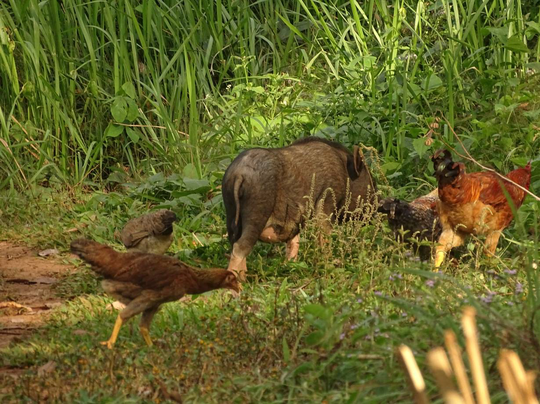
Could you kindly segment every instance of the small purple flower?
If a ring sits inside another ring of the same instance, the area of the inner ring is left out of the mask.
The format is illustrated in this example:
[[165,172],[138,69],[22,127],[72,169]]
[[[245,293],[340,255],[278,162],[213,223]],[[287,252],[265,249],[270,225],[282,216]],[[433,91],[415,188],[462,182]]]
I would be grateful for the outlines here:
[[404,312],[402,313],[401,314],[402,317],[406,317],[409,315],[405,312]]
[[341,333],[340,336],[340,340],[343,340],[345,337],[345,333]]
[[494,270],[488,270],[486,273],[496,279],[500,279],[501,278],[499,274]]
[[517,271],[516,269],[509,270],[511,269],[505,269],[504,272],[509,275],[514,275],[518,272]]
[[485,304],[489,304],[492,303],[492,297],[490,296],[484,296],[479,299]]
[[357,303],[362,303],[363,301],[363,299],[362,298],[358,298],[357,301]]
[[389,278],[390,281],[393,281],[397,279],[403,279],[403,275],[399,273],[394,273],[390,275]]
[[509,306],[513,306],[514,304],[514,302],[510,301],[507,302],[507,303]]
[[425,285],[431,288],[433,288],[435,285],[435,280],[430,279],[425,282]]
[[357,329],[358,327],[359,329],[359,324],[353,324],[355,325],[351,325],[350,329],[353,330]]
[[379,291],[374,291],[373,293],[377,296],[383,296],[383,293]]
[[516,285],[515,289],[515,293],[516,295],[519,294],[523,293],[523,284],[521,282],[517,282]]

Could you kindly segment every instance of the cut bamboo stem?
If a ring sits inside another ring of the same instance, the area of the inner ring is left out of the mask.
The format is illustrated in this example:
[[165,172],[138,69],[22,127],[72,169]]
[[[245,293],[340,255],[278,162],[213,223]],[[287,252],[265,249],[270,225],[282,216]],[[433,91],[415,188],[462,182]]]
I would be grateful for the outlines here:
[[536,395],[535,389],[534,382],[536,378],[536,372],[532,371],[528,371],[526,372],[527,384],[527,398],[530,404],[539,404],[539,401]]
[[455,373],[459,390],[465,404],[475,404],[474,399],[464,363],[462,357],[461,350],[458,345],[456,336],[454,332],[450,330],[446,330],[444,335],[446,347],[448,351],[451,364]]
[[466,345],[466,349],[470,363],[473,382],[476,391],[475,393],[478,404],[490,404],[490,398],[485,375],[482,358],[479,345],[475,318],[476,314],[476,310],[472,307],[466,307],[463,312],[462,323],[463,332],[465,337]]
[[501,378],[503,382],[503,386],[508,395],[511,402],[515,404],[523,404],[520,392],[509,365],[506,355],[506,351],[502,350],[500,355],[497,364]]
[[445,403],[450,404],[463,404],[464,400],[463,399],[456,389],[452,377],[452,368],[443,347],[439,347],[431,350],[427,355],[427,362],[435,378],[437,384],[441,391]]
[[405,370],[411,389],[413,393],[414,399],[417,404],[428,404],[429,402],[425,391],[426,387],[425,382],[415,359],[411,349],[405,345],[400,345],[398,352],[400,360]]

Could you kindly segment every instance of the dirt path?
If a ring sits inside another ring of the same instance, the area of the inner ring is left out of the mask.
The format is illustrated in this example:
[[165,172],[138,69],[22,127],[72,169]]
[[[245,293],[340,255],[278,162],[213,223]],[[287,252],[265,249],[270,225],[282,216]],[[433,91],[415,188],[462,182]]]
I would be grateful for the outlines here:
[[0,242],[0,348],[7,347],[13,340],[17,340],[29,334],[36,328],[43,324],[49,314],[51,309],[60,305],[63,301],[55,295],[53,288],[63,274],[72,270],[74,268],[61,263],[54,257],[42,258],[33,250],[27,247],[14,245],[6,242]]

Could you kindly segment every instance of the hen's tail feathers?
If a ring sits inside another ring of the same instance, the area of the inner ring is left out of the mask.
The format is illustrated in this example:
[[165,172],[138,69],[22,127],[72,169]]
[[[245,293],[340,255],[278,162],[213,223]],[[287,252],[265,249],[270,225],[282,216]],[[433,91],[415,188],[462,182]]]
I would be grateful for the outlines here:
[[78,256],[87,263],[92,265],[92,269],[97,273],[107,277],[113,277],[121,265],[120,254],[110,247],[88,239],[77,239],[72,242],[70,246],[70,251]]

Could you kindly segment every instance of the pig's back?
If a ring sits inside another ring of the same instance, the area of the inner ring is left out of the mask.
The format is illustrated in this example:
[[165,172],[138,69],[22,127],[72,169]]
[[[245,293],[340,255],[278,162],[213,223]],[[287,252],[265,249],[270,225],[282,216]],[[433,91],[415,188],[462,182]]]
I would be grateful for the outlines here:
[[294,144],[288,147],[283,149],[284,167],[294,167],[294,174],[286,177],[293,177],[287,180],[293,181],[304,190],[303,194],[308,195],[311,190],[313,179],[314,177],[314,187],[315,199],[319,199],[316,197],[330,187],[339,194],[344,190],[348,178],[347,167],[347,155],[344,151],[325,142],[319,141],[309,141],[311,142]]
[[224,175],[223,184],[224,188],[230,185],[229,183],[234,181],[239,178],[246,182],[246,185],[263,186],[269,182],[276,181],[282,170],[282,163],[280,158],[275,152],[280,149],[269,149],[255,148],[246,150],[238,155],[227,169]]

